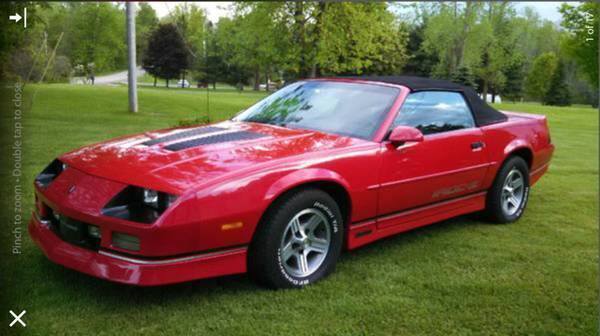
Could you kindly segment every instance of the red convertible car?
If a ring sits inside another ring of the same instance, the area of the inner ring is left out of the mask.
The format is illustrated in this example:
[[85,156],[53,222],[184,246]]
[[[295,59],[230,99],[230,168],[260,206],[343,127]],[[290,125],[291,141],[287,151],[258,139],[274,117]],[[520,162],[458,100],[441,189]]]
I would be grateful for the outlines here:
[[483,211],[492,222],[507,223],[520,219],[526,206],[531,186],[547,171],[553,149],[545,116],[500,112],[484,103],[472,89],[448,82],[414,77],[365,77],[304,80],[292,83],[245,110],[231,120],[205,126],[148,132],[85,147],[58,157],[37,176],[35,183],[35,208],[29,227],[30,235],[50,260],[78,271],[109,280],[134,285],[158,285],[246,272],[263,284],[276,288],[302,287],[331,273],[343,249],[354,249],[379,239],[462,214]]

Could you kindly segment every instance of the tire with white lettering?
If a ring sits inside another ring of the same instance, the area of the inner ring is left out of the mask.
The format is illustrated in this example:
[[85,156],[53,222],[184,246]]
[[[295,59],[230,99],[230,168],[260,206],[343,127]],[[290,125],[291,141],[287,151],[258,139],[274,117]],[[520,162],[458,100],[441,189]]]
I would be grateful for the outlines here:
[[530,189],[529,180],[529,169],[525,160],[518,156],[513,156],[506,161],[500,169],[492,187],[488,192],[485,212],[489,220],[498,223],[510,223],[519,219],[522,215],[527,204]]
[[300,288],[319,280],[331,273],[334,269],[343,245],[343,220],[339,207],[333,198],[322,190],[311,188],[285,194],[271,206],[258,227],[249,249],[248,260],[248,271],[259,283],[272,288]]

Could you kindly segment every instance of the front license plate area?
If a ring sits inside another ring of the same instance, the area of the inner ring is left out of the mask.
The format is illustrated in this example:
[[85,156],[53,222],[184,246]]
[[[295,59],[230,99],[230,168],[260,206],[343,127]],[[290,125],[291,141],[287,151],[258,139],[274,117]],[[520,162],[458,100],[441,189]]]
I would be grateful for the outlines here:
[[86,228],[84,224],[80,222],[76,221],[61,215],[59,223],[59,233],[62,239],[70,243],[78,245],[86,245]]

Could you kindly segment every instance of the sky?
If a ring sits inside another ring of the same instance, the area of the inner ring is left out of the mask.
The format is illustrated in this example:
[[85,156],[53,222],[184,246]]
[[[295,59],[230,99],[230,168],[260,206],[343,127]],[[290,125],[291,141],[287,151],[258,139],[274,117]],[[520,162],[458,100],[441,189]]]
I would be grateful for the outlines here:
[[522,11],[526,7],[533,7],[537,11],[541,18],[547,19],[553,22],[560,22],[562,17],[558,10],[563,3],[567,3],[571,5],[577,5],[581,2],[568,1],[570,2],[519,2],[515,3],[515,7],[518,11]]
[[[515,2],[515,7],[519,13],[526,7],[533,7],[543,19],[547,19],[553,22],[560,22],[561,16],[558,9],[563,2]],[[216,23],[221,16],[228,16],[228,12],[227,7],[233,2],[187,2],[192,3],[206,10],[209,20]],[[177,4],[177,2],[148,2],[156,11],[158,16],[161,17],[166,16]],[[566,2],[572,4],[576,4],[579,2]]]
[[[220,17],[228,15],[227,7],[233,3],[231,2],[201,2],[199,1],[195,2],[191,1],[187,4],[194,4],[201,8],[205,8],[209,20],[216,23]],[[158,17],[161,18],[169,14],[170,10],[172,10],[179,2],[148,2],[156,12]]]

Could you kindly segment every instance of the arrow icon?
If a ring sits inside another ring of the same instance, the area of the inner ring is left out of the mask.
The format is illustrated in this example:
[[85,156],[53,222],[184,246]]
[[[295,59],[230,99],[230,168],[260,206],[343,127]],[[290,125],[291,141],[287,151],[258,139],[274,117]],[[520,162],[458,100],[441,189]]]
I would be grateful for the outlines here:
[[9,16],[9,20],[15,20],[13,21],[18,22],[20,21],[22,17],[17,13],[15,15],[11,15]]

